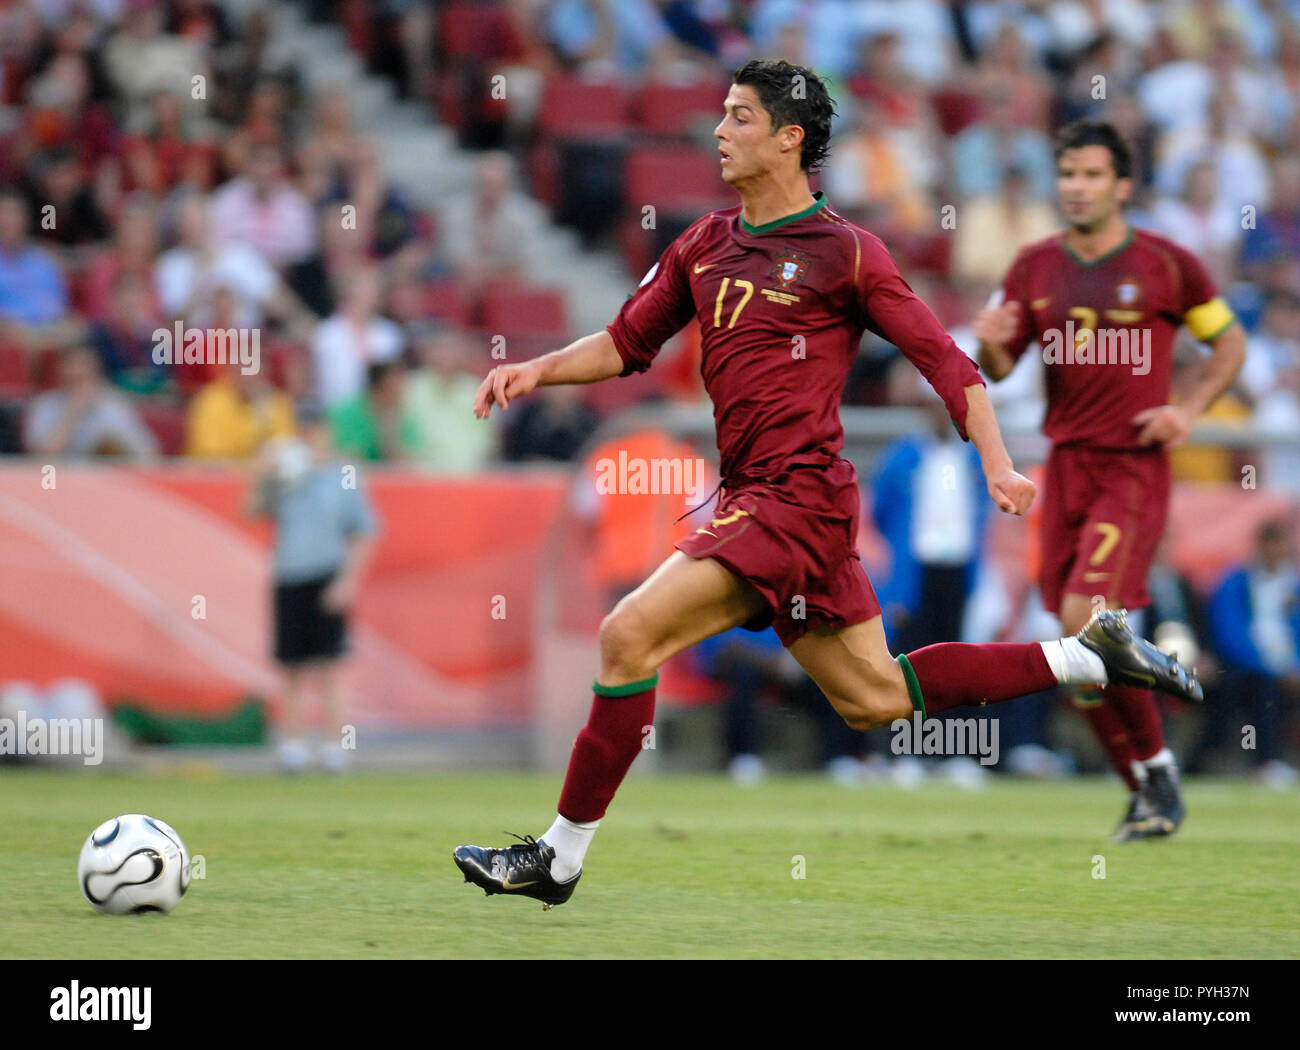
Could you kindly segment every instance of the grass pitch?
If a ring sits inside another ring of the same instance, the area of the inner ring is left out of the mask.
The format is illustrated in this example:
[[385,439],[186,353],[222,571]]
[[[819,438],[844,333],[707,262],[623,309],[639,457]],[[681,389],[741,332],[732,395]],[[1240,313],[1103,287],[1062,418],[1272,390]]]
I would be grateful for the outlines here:
[[[1299,957],[1300,942],[1300,792],[1272,793],[1247,784],[1207,781],[1188,784],[1189,821],[1173,840],[1117,845],[1105,840],[1124,803],[1117,783],[1084,779],[1061,784],[1001,781],[977,794],[933,784],[912,792],[882,787],[850,791],[818,778],[778,778],[753,788],[738,788],[722,777],[634,777],[624,786],[593,846],[581,884],[570,902],[547,913],[534,901],[491,898],[463,883],[449,856],[458,843],[504,844],[503,830],[539,834],[549,825],[560,778],[522,774],[358,775],[343,779],[224,775],[198,769],[165,775],[7,770],[0,774],[5,816],[0,845],[0,958],[159,958],[666,957],[708,958]],[[100,916],[81,898],[75,874],[78,851],[87,834],[104,819],[133,810],[159,816],[175,827],[206,870],[171,916]]]

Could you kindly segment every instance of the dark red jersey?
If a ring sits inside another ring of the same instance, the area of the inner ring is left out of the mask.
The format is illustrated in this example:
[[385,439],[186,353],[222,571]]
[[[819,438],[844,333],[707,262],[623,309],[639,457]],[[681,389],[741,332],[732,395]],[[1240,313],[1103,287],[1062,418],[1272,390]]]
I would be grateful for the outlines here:
[[939,393],[960,433],[965,437],[966,387],[982,382],[974,365],[905,282],[881,241],[833,212],[819,193],[815,206],[759,228],[742,221],[740,205],[702,217],[671,244],[608,329],[625,364],[623,375],[646,370],[663,343],[695,317],[702,327],[702,378],[713,403],[723,478],[734,480],[777,474],[789,466],[820,461],[843,448],[843,434],[837,407],[864,330],[870,329],[900,348]]
[[1166,404],[1170,399],[1174,337],[1184,323],[1202,340],[1213,339],[1234,321],[1231,311],[1217,296],[1216,288],[1201,262],[1184,248],[1156,234],[1131,227],[1123,244],[1110,254],[1088,263],[1071,254],[1061,233],[1022,248],[1002,285],[1005,301],[1020,303],[1021,326],[1007,349],[1017,360],[1034,340],[1041,345],[1045,360],[1048,406],[1043,430],[1055,444],[1084,443],[1098,448],[1135,449],[1140,428],[1130,421],[1142,410]]

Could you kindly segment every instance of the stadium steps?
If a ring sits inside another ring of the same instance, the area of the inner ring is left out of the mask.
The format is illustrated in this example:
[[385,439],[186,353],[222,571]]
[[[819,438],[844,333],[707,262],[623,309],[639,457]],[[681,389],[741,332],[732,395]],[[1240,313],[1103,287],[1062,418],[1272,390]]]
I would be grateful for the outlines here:
[[[307,84],[317,90],[335,87],[344,88],[352,102],[355,127],[364,128],[380,153],[385,171],[410,202],[422,207],[435,207],[442,201],[469,188],[474,170],[474,153],[460,149],[450,128],[432,123],[425,106],[396,99],[387,79],[367,75],[360,59],[348,47],[340,27],[310,25],[295,5],[277,5],[275,30],[268,51],[268,66],[296,65]],[[627,274],[616,252],[583,250],[575,233],[552,224],[544,206],[533,202],[542,232],[528,265],[531,282],[563,288],[568,300],[568,313],[576,336],[605,328],[636,284]],[[247,0],[227,0],[227,7],[237,16],[248,7]]]

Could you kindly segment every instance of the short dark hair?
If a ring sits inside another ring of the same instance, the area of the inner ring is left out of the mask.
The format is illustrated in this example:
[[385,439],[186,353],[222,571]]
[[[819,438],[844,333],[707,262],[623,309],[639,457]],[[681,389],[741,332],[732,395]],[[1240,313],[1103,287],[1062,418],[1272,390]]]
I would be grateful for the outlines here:
[[784,126],[798,124],[804,131],[800,168],[809,173],[817,171],[828,157],[832,118],[835,114],[834,104],[822,80],[810,69],[781,60],[751,60],[735,70],[732,76],[732,84],[753,87],[771,119],[773,132]]
[[1119,131],[1111,123],[1084,119],[1073,122],[1060,130],[1056,137],[1054,157],[1058,162],[1065,151],[1096,145],[1107,147],[1110,152],[1114,169],[1118,178],[1132,178],[1132,157],[1130,149]]

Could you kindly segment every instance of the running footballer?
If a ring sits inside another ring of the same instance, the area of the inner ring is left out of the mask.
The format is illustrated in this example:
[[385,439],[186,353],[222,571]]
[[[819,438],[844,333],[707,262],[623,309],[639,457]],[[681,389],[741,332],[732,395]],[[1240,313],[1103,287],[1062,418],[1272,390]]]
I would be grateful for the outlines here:
[[492,369],[480,387],[474,409],[481,418],[541,385],[600,381],[648,369],[662,344],[695,317],[702,327],[702,375],[714,408],[723,487],[716,511],[641,586],[621,600],[601,624],[599,665],[590,716],[575,742],[553,823],[543,834],[501,847],[459,846],[453,857],[466,879],[490,893],[536,898],[549,907],[569,900],[581,875],[585,854],[653,719],[658,666],[705,637],[739,626],[758,630],[769,624],[849,725],[862,731],[960,705],[997,702],[1063,684],[1148,683],[1181,698],[1200,699],[1200,684],[1180,664],[1132,634],[1121,614],[1102,610],[1074,637],[1044,643],[965,645],[944,642],[895,658],[887,648],[878,603],[854,547],[860,500],[855,469],[843,457],[838,400],[865,329],[884,336],[912,361],[942,398],[955,427],[980,453],[991,499],[1005,512],[1023,514],[1035,496],[1032,484],[1012,468],[978,371],[904,281],[880,240],[836,215],[823,195],[811,193],[808,177],[826,159],[833,106],[819,77],[785,61],[754,61],[736,71],[716,130],[722,178],[739,194],[740,204],[702,217],[671,244],[608,328],[543,357]]

